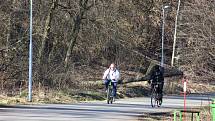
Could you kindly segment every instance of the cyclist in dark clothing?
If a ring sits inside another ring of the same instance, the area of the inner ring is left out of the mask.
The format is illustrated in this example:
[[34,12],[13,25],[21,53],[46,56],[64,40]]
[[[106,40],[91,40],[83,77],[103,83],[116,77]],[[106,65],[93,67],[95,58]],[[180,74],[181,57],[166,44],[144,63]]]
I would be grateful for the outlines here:
[[163,94],[163,90],[164,80],[163,71],[162,67],[158,66],[160,65],[155,65],[151,73],[150,80],[152,81],[148,83],[151,83],[151,90],[154,88],[155,84],[159,83],[158,86],[158,94],[161,96],[158,96],[162,99]]

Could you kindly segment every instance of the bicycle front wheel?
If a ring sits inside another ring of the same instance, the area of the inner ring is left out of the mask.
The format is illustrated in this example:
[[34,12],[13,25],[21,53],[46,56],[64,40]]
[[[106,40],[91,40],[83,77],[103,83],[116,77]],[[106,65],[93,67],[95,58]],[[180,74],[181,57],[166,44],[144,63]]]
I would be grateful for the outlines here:
[[157,103],[156,94],[156,89],[153,89],[151,95],[151,106],[154,107],[155,107],[156,103]]
[[113,91],[111,87],[109,87],[107,91],[107,104],[111,104],[110,103],[112,104],[113,102],[113,98],[112,91]]
[[108,88],[107,91],[107,104],[111,103],[110,102],[110,88]]

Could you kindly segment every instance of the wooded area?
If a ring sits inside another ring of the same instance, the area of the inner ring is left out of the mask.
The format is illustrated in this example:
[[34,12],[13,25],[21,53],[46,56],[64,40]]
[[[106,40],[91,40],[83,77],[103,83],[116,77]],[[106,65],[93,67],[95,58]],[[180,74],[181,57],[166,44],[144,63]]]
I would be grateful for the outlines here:
[[[111,62],[115,62],[122,73],[123,79],[127,76],[136,77],[136,74],[129,75],[128,73],[137,72],[145,74],[152,60],[160,62],[161,56],[162,5],[168,4],[171,9],[165,12],[166,18],[164,42],[164,63],[170,66],[173,47],[173,40],[175,19],[178,2],[177,0],[125,0],[52,0],[33,0],[33,81],[34,89],[39,86],[60,90],[75,88],[80,88],[83,82],[100,80],[104,70]],[[215,76],[215,4],[213,0],[182,0],[178,17],[178,25],[174,66],[183,72],[193,82],[198,82],[214,84]],[[29,0],[0,0],[0,82],[2,94],[7,93],[21,86],[27,87],[28,79],[28,61],[29,39]]]

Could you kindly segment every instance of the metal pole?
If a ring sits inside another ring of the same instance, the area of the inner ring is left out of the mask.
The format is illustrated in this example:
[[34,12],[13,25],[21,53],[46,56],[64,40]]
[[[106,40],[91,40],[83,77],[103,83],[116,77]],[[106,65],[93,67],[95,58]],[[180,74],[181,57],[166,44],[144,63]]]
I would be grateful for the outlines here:
[[172,58],[171,62],[171,66],[175,65],[174,64],[174,60],[175,56],[174,58],[175,54],[175,51],[176,39],[177,25],[178,17],[180,6],[181,1],[179,0],[178,2],[177,13],[176,11],[175,25],[174,35],[173,46]]
[[28,90],[29,88],[28,92],[29,91],[28,95],[29,93],[28,97],[28,101],[31,102],[32,100],[32,0],[30,0],[30,36],[29,34],[30,38],[29,51],[29,83]]
[[163,22],[162,27],[162,38],[161,42],[162,40],[161,44],[162,43],[161,47],[162,45],[161,50],[162,48],[161,57],[161,67],[163,67],[163,65],[164,59],[163,61],[164,57],[163,58],[164,54],[164,49],[163,51],[164,47],[164,29],[165,21],[165,17],[164,12],[165,14],[164,9],[164,5],[162,8],[162,18]]

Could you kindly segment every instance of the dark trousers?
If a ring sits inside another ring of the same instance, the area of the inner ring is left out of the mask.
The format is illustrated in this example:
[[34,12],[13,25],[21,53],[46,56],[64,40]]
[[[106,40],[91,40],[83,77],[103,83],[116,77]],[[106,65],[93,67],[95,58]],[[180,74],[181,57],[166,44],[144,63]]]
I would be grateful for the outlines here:
[[112,82],[110,81],[112,80],[106,80],[104,81],[106,89],[108,89],[108,86],[110,82],[111,82],[113,87],[113,96],[116,97],[117,87],[117,82]]

